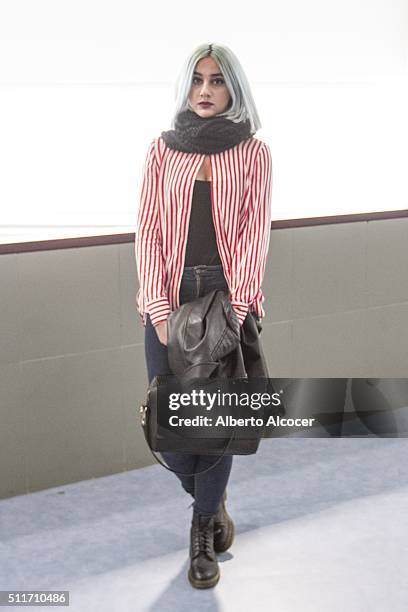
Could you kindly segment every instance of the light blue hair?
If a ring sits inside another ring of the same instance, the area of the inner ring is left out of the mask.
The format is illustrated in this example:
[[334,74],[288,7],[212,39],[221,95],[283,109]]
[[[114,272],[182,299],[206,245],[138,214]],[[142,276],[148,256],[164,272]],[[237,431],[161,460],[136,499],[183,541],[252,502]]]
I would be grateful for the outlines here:
[[198,61],[205,57],[212,56],[219,66],[222,73],[228,90],[231,96],[231,103],[225,111],[216,115],[226,117],[234,122],[240,122],[249,119],[252,134],[262,127],[246,75],[239,61],[233,52],[226,45],[210,44],[202,44],[195,48],[184,64],[177,79],[175,89],[175,110],[170,127],[175,128],[175,120],[178,113],[188,109],[192,110],[188,99],[192,83],[194,69]]

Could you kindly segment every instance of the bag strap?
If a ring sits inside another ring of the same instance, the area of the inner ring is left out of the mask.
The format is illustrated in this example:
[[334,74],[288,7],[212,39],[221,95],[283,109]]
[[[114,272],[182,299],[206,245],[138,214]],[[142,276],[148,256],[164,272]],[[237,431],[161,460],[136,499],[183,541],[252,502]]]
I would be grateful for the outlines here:
[[170,471],[177,474],[184,476],[193,476],[205,473],[217,465],[225,454],[229,447],[233,439],[236,429],[237,425],[233,431],[231,437],[228,442],[222,453],[219,457],[216,462],[213,463],[207,468],[198,472],[189,473],[185,473],[174,470],[169,467],[159,459],[151,447],[144,427],[142,427],[149,450],[157,461],[159,463],[164,467]]

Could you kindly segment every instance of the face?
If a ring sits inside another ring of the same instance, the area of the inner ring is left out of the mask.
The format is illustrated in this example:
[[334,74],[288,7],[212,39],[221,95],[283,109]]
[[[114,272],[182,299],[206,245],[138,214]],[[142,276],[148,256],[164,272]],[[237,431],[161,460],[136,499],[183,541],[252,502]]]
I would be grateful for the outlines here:
[[[191,88],[189,95],[189,101],[194,112],[204,118],[211,117],[223,112],[227,109],[231,97],[227,88],[225,82],[218,65],[213,58],[210,56],[202,59],[196,64],[193,75]],[[209,105],[203,105],[202,102],[209,102]]]

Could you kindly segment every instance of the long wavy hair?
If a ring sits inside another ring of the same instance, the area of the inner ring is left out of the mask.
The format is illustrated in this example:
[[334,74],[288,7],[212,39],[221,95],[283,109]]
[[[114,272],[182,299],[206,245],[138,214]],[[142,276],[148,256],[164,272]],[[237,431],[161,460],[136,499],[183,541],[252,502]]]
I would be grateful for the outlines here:
[[246,75],[237,57],[227,46],[215,44],[202,44],[196,47],[184,63],[176,81],[175,90],[175,110],[170,126],[175,129],[175,120],[178,113],[187,109],[192,110],[190,103],[188,99],[191,88],[194,70],[197,63],[200,59],[210,56],[217,62],[231,96],[230,104],[226,110],[215,116],[224,116],[234,122],[240,122],[249,119],[252,135],[261,127],[261,123]]

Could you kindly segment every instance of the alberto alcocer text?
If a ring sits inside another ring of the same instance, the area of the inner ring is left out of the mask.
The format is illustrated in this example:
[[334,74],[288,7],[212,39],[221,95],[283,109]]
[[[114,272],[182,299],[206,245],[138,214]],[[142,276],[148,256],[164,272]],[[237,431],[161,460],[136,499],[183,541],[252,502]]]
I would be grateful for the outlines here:
[[192,427],[215,427],[219,426],[226,427],[237,426],[241,427],[256,426],[273,426],[277,427],[281,426],[286,427],[312,426],[315,420],[314,418],[287,418],[270,415],[265,424],[263,419],[259,417],[236,418],[230,415],[222,416],[217,417],[216,421],[213,425],[213,418],[207,416],[199,415],[192,418],[184,417],[180,417],[176,415],[172,415],[169,419],[169,426]]

